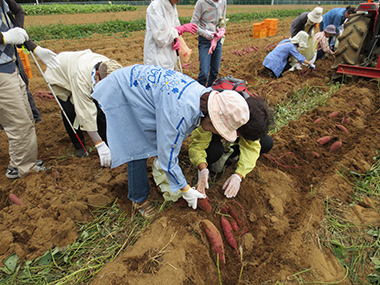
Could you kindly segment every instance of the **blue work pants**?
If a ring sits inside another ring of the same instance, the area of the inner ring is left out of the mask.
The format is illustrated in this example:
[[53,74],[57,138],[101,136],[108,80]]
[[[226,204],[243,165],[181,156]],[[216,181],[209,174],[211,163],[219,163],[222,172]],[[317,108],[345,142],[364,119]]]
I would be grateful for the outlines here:
[[211,41],[205,38],[206,37],[198,36],[199,61],[200,63],[199,68],[198,83],[199,83],[207,87],[211,86],[216,79],[218,75],[221,61],[222,51],[222,45],[220,39],[217,43],[217,46],[212,54],[208,54],[211,46]]
[[150,185],[148,177],[146,165],[147,163],[147,159],[143,159],[139,160],[134,160],[127,163],[128,185],[128,198],[132,201],[136,203],[140,203],[144,202],[148,198],[150,191]]

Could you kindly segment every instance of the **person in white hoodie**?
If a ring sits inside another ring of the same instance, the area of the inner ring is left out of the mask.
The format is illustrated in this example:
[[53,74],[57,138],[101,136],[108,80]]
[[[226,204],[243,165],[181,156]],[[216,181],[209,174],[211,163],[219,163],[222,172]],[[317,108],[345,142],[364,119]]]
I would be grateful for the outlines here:
[[176,50],[180,51],[180,44],[178,40],[176,40],[179,36],[186,32],[193,34],[195,34],[198,28],[195,24],[191,23],[180,25],[176,5],[180,0],[153,0],[147,9],[146,16],[146,30],[144,46],[144,65],[156,65],[165,68],[174,70],[176,69],[177,57]]

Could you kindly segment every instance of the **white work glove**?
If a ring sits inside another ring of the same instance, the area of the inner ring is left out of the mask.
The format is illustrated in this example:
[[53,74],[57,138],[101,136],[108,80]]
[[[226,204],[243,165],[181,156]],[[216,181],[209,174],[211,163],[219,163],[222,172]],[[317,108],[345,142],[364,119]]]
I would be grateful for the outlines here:
[[110,150],[104,141],[97,145],[96,146],[100,159],[101,166],[105,167],[109,167],[111,164],[111,154]]
[[312,63],[311,62],[309,66],[311,67],[309,68],[315,69],[315,65]]
[[211,40],[215,37],[215,33],[208,30],[204,30],[204,34],[203,32],[202,36],[209,40]]
[[189,207],[191,207],[195,210],[197,207],[197,203],[198,199],[204,199],[207,197],[206,195],[201,193],[193,187],[189,188],[186,192],[182,192],[182,196],[187,202]]
[[4,44],[18,45],[21,44],[25,43],[29,38],[28,34],[27,33],[23,28],[16,27],[4,32],[3,33],[2,31]]
[[58,55],[49,49],[40,47],[41,46],[37,46],[34,51],[34,55],[35,54],[44,62],[46,66],[53,69],[59,67],[60,63],[56,57]]
[[209,170],[206,168],[201,171],[198,170],[198,180],[197,189],[200,193],[205,194],[205,189],[209,189],[208,178],[209,180]]
[[235,174],[234,174],[230,176],[224,184],[222,188],[222,189],[226,191],[224,193],[227,198],[232,198],[236,196],[240,188],[240,184],[242,180],[239,175]]

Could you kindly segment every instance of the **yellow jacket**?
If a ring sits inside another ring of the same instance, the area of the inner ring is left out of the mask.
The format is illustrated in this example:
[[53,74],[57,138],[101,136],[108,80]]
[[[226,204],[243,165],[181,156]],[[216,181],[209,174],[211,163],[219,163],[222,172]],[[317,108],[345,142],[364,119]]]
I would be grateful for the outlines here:
[[[240,137],[239,142],[240,154],[237,168],[235,172],[239,174],[244,178],[250,172],[251,172],[256,165],[256,162],[260,155],[261,146],[260,144],[260,140],[252,141]],[[191,133],[191,142],[189,146],[189,157],[192,164],[197,167],[201,163],[207,163],[206,159],[207,157],[206,149],[207,149],[211,141],[212,137],[212,132],[206,131],[200,126]]]

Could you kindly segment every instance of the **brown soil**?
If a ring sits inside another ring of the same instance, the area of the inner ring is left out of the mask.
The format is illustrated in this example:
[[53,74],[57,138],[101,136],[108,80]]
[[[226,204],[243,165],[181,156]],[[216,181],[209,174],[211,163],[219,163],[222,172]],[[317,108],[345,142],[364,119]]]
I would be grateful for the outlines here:
[[[272,151],[258,160],[257,166],[243,181],[238,195],[234,200],[242,205],[247,215],[249,230],[244,236],[242,264],[234,251],[225,241],[226,265],[222,284],[237,284],[239,279],[246,284],[275,284],[277,280],[283,284],[299,284],[288,276],[306,269],[312,269],[301,276],[304,281],[338,282],[344,278],[346,272],[331,251],[321,245],[318,236],[323,230],[326,197],[347,203],[352,203],[352,186],[338,174],[348,170],[363,174],[374,162],[380,139],[377,111],[380,107],[378,84],[374,79],[343,86],[331,96],[326,105],[304,114],[298,121],[293,121],[273,135],[274,147]],[[54,100],[34,96],[44,120],[36,125],[40,157],[50,169],[45,172],[30,174],[13,182],[0,174],[0,261],[15,252],[21,259],[30,260],[43,254],[54,246],[70,245],[78,236],[76,222],[91,220],[90,211],[103,204],[118,199],[117,205],[130,214],[132,204],[127,198],[127,178],[125,165],[112,170],[101,168],[96,151],[92,151],[88,158],[80,159],[72,156],[73,148],[62,124],[59,108]],[[219,209],[227,201],[221,187],[235,168],[229,166],[223,175],[217,178],[207,193],[212,201],[213,210],[209,213],[199,210],[194,211],[189,208],[173,207],[162,212],[138,241],[100,271],[92,284],[218,284],[218,273],[210,247],[201,226],[201,219],[209,219],[221,230]],[[318,61],[316,70],[306,75],[297,72],[288,72],[280,79],[272,80],[263,73],[262,63],[267,52],[266,47],[277,43],[288,35],[291,19],[280,21],[277,36],[260,39],[252,39],[252,23],[232,24],[228,26],[220,72],[221,76],[231,75],[247,80],[251,90],[268,99],[271,104],[284,103],[294,90],[307,86],[326,90],[330,81],[332,58]],[[56,52],[89,49],[118,61],[124,66],[143,62],[144,31],[131,33],[127,38],[120,35],[101,35],[79,40],[45,41],[42,45]],[[378,222],[380,217],[371,199],[351,208],[350,218],[361,224]],[[196,79],[198,69],[196,36],[184,35],[187,45],[194,50],[190,64],[183,65],[185,73]],[[5,173],[9,160],[6,133],[0,131],[0,173]],[[186,143],[181,152],[180,161],[188,181],[195,181],[196,171],[189,164]],[[33,77],[30,81],[31,92],[49,89],[36,67],[32,62]],[[334,152],[329,149],[331,143],[320,146],[316,139],[326,135],[342,140],[343,146]],[[166,246],[174,236],[161,257],[160,262],[148,270],[142,267],[148,257]],[[334,126],[349,116],[348,133],[344,133]],[[22,206],[12,205],[8,198],[10,192],[15,194],[24,202]],[[152,198],[163,202],[151,176]],[[104,14],[75,17],[87,22],[95,18],[101,22]],[[338,110],[339,116],[331,118],[327,115]],[[319,117],[326,118],[321,123],[313,123]],[[318,152],[320,157],[314,158],[312,151]],[[43,16],[44,23],[52,17]],[[251,47],[258,47],[256,53]],[[342,284],[349,284],[347,278]]]

